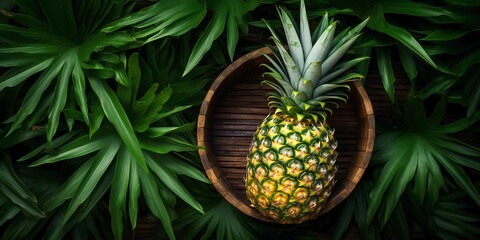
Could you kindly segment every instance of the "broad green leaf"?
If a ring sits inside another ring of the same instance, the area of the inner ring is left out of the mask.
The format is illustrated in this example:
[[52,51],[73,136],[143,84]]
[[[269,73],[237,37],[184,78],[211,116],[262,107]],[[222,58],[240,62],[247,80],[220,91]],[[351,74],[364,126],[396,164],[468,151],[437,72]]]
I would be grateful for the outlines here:
[[153,119],[152,123],[169,116],[176,113],[183,111],[191,107],[192,107],[192,105],[188,105],[186,106],[180,106],[176,107],[173,109],[169,111],[162,113],[159,114],[155,116],[154,121]]
[[68,84],[73,68],[73,62],[69,59],[67,59],[58,77],[54,95],[53,104],[49,107],[47,134],[47,140],[50,144],[54,136],[58,127],[60,114],[64,108],[67,100]]
[[131,157],[130,158],[130,172],[129,176],[130,176],[128,189],[129,187],[129,198],[128,205],[130,221],[131,223],[132,229],[136,229],[138,210],[138,199],[140,195],[141,187],[139,178],[139,174],[137,168],[137,164],[135,160]]
[[395,102],[395,90],[394,85],[395,79],[392,66],[390,57],[391,53],[390,49],[388,48],[376,48],[377,58],[378,65],[384,88],[388,95],[391,102]]
[[122,214],[125,209],[129,180],[131,156],[127,149],[122,147],[119,152],[117,156],[111,189],[110,194],[109,206],[109,210],[111,217],[111,224],[113,232],[115,239],[122,239],[123,225]]
[[399,47],[399,51],[400,59],[404,68],[405,72],[407,75],[411,83],[412,82],[413,82],[417,76],[418,75],[417,70],[415,63],[415,59],[414,59],[412,54],[407,50]]
[[354,201],[349,199],[351,201],[346,201],[346,202],[343,207],[341,213],[337,226],[335,228],[333,236],[332,235],[332,240],[340,240],[347,229],[350,225],[352,220],[355,209]]
[[429,41],[446,41],[458,39],[469,33],[470,31],[451,29],[439,29],[430,33],[425,37],[420,40]]
[[5,204],[0,204],[1,208],[0,209],[0,226],[3,226],[5,222],[6,222],[10,220],[20,213],[21,209],[14,205],[13,203],[9,202]]
[[151,101],[151,104],[149,104],[148,109],[145,109],[145,112],[142,118],[141,118],[134,123],[134,127],[136,131],[141,132],[143,132],[147,130],[150,125],[158,115],[159,113],[163,108],[165,104],[172,95],[173,91],[171,87],[169,85]]
[[[407,30],[388,23],[385,18],[382,6],[385,5],[383,3],[381,7],[380,5],[376,5],[374,9],[370,12],[371,18],[367,26],[374,30],[384,33],[396,39],[413,51],[420,57],[424,60],[431,65],[436,68],[435,64],[430,57],[425,51],[424,49]],[[411,8],[409,11],[418,9]],[[402,4],[396,4],[396,6],[400,6]]]
[[147,164],[162,182],[171,190],[178,196],[188,204],[199,212],[203,213],[202,207],[188,191],[178,179],[174,172],[167,167],[167,166],[162,163],[163,159],[161,160],[155,160],[147,156]]
[[161,136],[168,133],[185,132],[193,130],[196,126],[196,122],[192,122],[181,126],[175,127],[151,127],[145,132],[145,136],[149,137],[150,138],[155,138]]
[[68,143],[60,148],[56,154],[48,154],[28,166],[35,167],[43,164],[52,163],[68,159],[71,159],[86,155],[90,153],[95,152],[108,145],[113,138],[112,137],[98,138],[90,140],[88,136],[84,135]]
[[[408,185],[413,178],[417,169],[418,160],[419,161],[423,160],[421,159],[411,158],[406,160],[402,159],[403,160],[402,170],[401,174],[397,174],[391,187],[389,193],[386,198],[386,204],[385,211],[383,215],[382,224],[385,225],[394,211],[401,196],[405,191],[406,186]],[[414,150],[414,151],[418,151],[418,148]]]
[[437,128],[437,131],[443,133],[453,133],[461,131],[467,128],[473,124],[480,120],[480,112],[476,112],[471,118],[464,118],[457,120],[454,122],[443,125]]
[[143,194],[145,198],[146,203],[148,207],[153,214],[160,219],[165,230],[170,239],[176,239],[172,228],[171,221],[159,192],[158,187],[154,178],[151,174],[147,173],[144,171],[138,171],[141,186],[143,190]]
[[75,61],[74,66],[72,72],[72,78],[73,86],[79,106],[83,115],[84,120],[87,125],[90,126],[90,120],[88,114],[87,100],[85,88],[86,83],[84,74],[82,71],[79,61]]
[[220,36],[224,29],[227,17],[227,2],[221,1],[216,7],[212,20],[211,20],[195,45],[189,58],[187,64],[183,73],[183,77],[188,73],[199,63],[201,59],[204,55],[211,47],[214,40]]
[[480,195],[478,191],[473,184],[468,176],[462,168],[452,163],[442,155],[435,153],[433,153],[440,163],[447,171],[453,178],[458,185],[471,197],[478,206],[480,206]]
[[118,151],[120,147],[121,143],[118,141],[111,141],[108,145],[101,149],[94,158],[92,165],[82,181],[79,185],[66,211],[65,216],[63,222],[64,223],[68,220],[81,204],[87,200],[102,176],[110,165]]
[[63,144],[68,141],[73,137],[77,135],[80,132],[75,130],[67,133],[61,136],[54,139],[51,143],[52,144],[46,143],[45,143],[40,146],[29,153],[18,159],[17,162],[20,162],[25,161],[35,156],[40,153],[40,152],[49,150],[49,148],[55,148]]
[[136,98],[139,86],[141,79],[141,71],[139,63],[138,54],[139,53],[134,53],[129,57],[128,64],[128,73],[129,79],[131,83],[131,99],[130,103],[134,103],[133,102]]
[[63,54],[55,58],[46,69],[35,82],[25,96],[21,106],[16,115],[16,118],[9,131],[7,135],[11,134],[14,130],[18,128],[25,119],[34,111],[37,106],[40,99],[44,92],[48,87],[55,76],[56,76],[63,66],[66,58],[67,58],[67,54]]
[[42,61],[33,66],[30,65],[26,66],[19,67],[13,68],[9,70],[0,77],[0,92],[4,90],[5,88],[9,87],[13,87],[23,82],[34,74],[43,70],[48,66],[49,66],[52,61],[52,59],[48,59],[43,61]]
[[94,161],[94,158],[88,160],[80,166],[56,192],[44,205],[45,211],[49,212],[61,206],[66,200],[71,199],[75,195],[76,191],[80,186],[80,185],[84,180],[86,176]]
[[[380,205],[384,194],[394,178],[396,174],[398,174],[401,165],[401,161],[388,161],[385,165],[380,175],[374,188],[370,194],[370,202],[367,213],[366,218],[367,226],[371,223],[375,213]],[[377,139],[377,141],[381,139]]]
[[179,152],[184,151],[194,151],[198,150],[198,147],[189,143],[184,140],[180,140],[168,137],[163,136],[159,136],[161,137],[158,137],[153,140],[145,138],[144,139],[140,139],[140,143],[143,149],[144,149],[157,153],[164,154],[173,151]]
[[0,161],[0,192],[6,197],[14,204],[27,214],[36,218],[40,218],[45,217],[46,214],[38,208],[37,204],[37,200],[36,196],[32,193],[18,177],[14,171],[8,158],[5,158]]
[[2,235],[2,239],[25,239],[32,230],[38,224],[40,220],[37,218],[32,218],[27,216],[21,215],[20,214],[19,218],[14,221],[10,224],[8,226],[5,230]]
[[132,126],[127,116],[118,99],[112,89],[103,81],[93,76],[89,76],[89,80],[93,90],[98,97],[101,103],[101,105],[104,111],[105,115],[114,126],[128,149],[134,158],[145,171],[148,172],[148,169],[145,162],[145,158],[140,147],[139,143]]
[[89,127],[89,138],[92,138],[93,134],[99,130],[102,123],[105,115],[103,111],[100,103],[98,99],[99,98],[94,98],[91,105],[90,110],[93,112],[89,115],[89,119],[91,119],[91,123]]
[[81,221],[87,217],[88,217],[89,213],[97,206],[98,206],[98,203],[105,194],[110,188],[112,183],[114,172],[113,166],[107,169],[107,170],[103,175],[99,181],[99,182],[93,190],[88,199],[81,205],[80,204],[79,210],[77,214],[79,220],[77,221]]
[[173,171],[178,175],[184,175],[199,181],[209,184],[211,184],[211,183],[205,175],[205,173],[195,168],[189,164],[179,159],[177,159],[169,155],[161,155],[162,159],[162,163],[164,163],[167,167]]
[[152,85],[140,99],[136,101],[132,109],[132,116],[134,116],[141,119],[145,117],[144,116],[152,102],[156,96],[156,92],[158,88],[159,85],[160,84],[156,83]]
[[233,61],[234,54],[237,43],[238,42],[239,34],[235,17],[233,14],[229,14],[227,18],[226,26],[227,34],[227,48],[230,59],[230,61]]
[[0,149],[7,149],[15,145],[37,137],[40,136],[45,135],[44,130],[40,129],[32,129],[28,130],[18,130],[14,132],[10,135],[2,138],[0,140]]
[[[364,61],[363,61],[356,65],[356,69],[358,73],[364,76],[367,76],[368,70],[370,63],[370,58]],[[372,47],[362,47],[358,49],[355,49],[358,57],[367,57],[371,56],[371,53]]]

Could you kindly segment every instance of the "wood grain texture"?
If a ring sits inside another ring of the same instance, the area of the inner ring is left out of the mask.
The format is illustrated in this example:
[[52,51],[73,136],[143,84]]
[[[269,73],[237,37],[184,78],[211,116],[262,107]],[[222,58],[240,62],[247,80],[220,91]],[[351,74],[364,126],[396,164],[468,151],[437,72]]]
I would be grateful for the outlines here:
[[[262,63],[267,63],[267,59],[260,53],[262,52],[272,55],[268,48],[263,48],[248,54],[237,60],[226,68],[217,78],[212,85],[201,107],[198,123],[197,136],[199,145],[206,148],[199,151],[202,162],[208,176],[218,191],[223,196],[233,205],[246,214],[261,220],[271,222],[274,221],[259,214],[256,209],[252,208],[246,196],[244,177],[249,145],[257,126],[271,111],[267,105],[268,101],[266,94],[273,89],[265,85],[261,85],[262,73],[266,70],[258,66]],[[340,104],[339,109],[334,109],[334,115],[329,117],[327,122],[335,129],[335,137],[339,143],[337,164],[339,168],[336,175],[337,181],[327,205],[319,214],[324,214],[339,204],[351,193],[362,176],[369,162],[373,148],[375,133],[375,120],[372,106],[365,90],[360,82],[350,83],[352,89],[348,93],[350,98],[346,104]]]

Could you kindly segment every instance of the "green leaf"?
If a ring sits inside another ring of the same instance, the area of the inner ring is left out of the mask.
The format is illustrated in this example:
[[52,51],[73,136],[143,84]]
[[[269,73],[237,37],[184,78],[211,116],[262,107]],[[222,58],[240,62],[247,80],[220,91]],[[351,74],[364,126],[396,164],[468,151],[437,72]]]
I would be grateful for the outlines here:
[[35,65],[31,66],[31,65],[13,68],[9,70],[0,77],[0,92],[4,90],[4,89],[8,87],[12,87],[16,86],[24,81],[29,78],[36,73],[41,71],[47,67],[48,66],[49,66],[52,61],[51,57],[50,59],[45,60],[40,62]]
[[480,195],[468,176],[462,168],[454,164],[443,156],[434,152],[435,153],[433,153],[440,163],[447,171],[453,178],[458,185],[472,198],[479,207],[480,205]]
[[[323,65],[323,64],[326,58],[327,57],[331,47],[331,43],[333,39],[337,23],[337,21],[335,21],[327,27],[324,32],[322,32],[318,39],[313,46],[307,57],[305,61],[306,65],[304,69],[301,71],[305,72],[308,67],[309,63],[313,62],[318,61]],[[322,67],[322,72],[323,70],[323,66]]]
[[119,152],[117,156],[111,189],[110,194],[109,206],[109,210],[111,217],[111,224],[115,239],[122,239],[123,224],[122,219],[122,214],[125,209],[129,180],[131,156],[127,149],[122,147]]
[[28,166],[35,167],[44,164],[49,163],[53,163],[64,160],[69,159],[78,158],[76,157],[84,156],[88,154],[99,150],[109,144],[109,142],[113,139],[112,137],[98,138],[90,140],[88,136],[84,135],[65,145],[60,148],[56,154],[47,155],[41,158]]
[[[372,29],[388,35],[396,39],[413,51],[420,57],[432,66],[436,68],[435,64],[430,57],[425,51],[424,49],[407,30],[393,25],[388,23],[385,18],[382,6],[380,5],[376,5],[371,13],[371,19],[367,25]],[[408,10],[410,15],[413,10],[419,10],[417,9],[413,8]],[[398,4],[395,6],[403,7]],[[390,5],[389,7],[394,6]]]
[[178,175],[184,175],[199,181],[209,184],[211,184],[211,183],[206,176],[204,172],[199,170],[179,159],[173,157],[167,154],[165,155],[161,155],[162,157],[162,163],[164,163],[167,167],[173,171]]
[[37,204],[37,200],[34,194],[23,184],[14,171],[8,158],[0,160],[0,192],[14,204],[27,214],[36,218],[42,218],[46,215],[43,211],[38,208]]
[[458,132],[465,129],[480,120],[480,112],[476,112],[471,118],[463,118],[451,123],[446,124],[441,126],[437,128],[437,131],[443,133],[453,133]]
[[173,151],[181,152],[182,151],[194,151],[198,150],[198,147],[189,143],[184,140],[180,140],[173,138],[163,136],[155,138],[155,140],[147,139],[140,139],[140,143],[143,149],[144,149],[157,153],[164,154]]
[[55,134],[58,127],[60,114],[63,110],[65,106],[67,99],[68,85],[69,79],[72,73],[73,67],[73,62],[69,59],[67,59],[63,67],[57,80],[57,84],[55,90],[53,104],[50,105],[48,117],[47,140],[50,144]]
[[390,48],[376,48],[377,58],[378,65],[384,88],[388,95],[391,102],[395,102],[395,90],[394,85],[395,79],[392,66],[390,57],[391,53]]
[[62,205],[66,200],[71,199],[75,195],[76,191],[79,186],[84,180],[86,176],[94,161],[94,158],[88,160],[79,167],[68,179],[55,193],[44,205],[45,210],[48,212],[52,211],[56,208]]
[[0,212],[0,226],[3,226],[5,222],[9,221],[10,220],[20,213],[21,210],[11,202],[8,202],[4,204],[0,204],[1,207]]
[[141,187],[139,178],[139,174],[137,168],[137,164],[135,160],[131,157],[130,158],[130,179],[128,189],[129,187],[129,202],[128,200],[129,208],[129,215],[132,228],[132,229],[136,229],[138,210],[138,199],[140,195]]
[[176,107],[173,109],[169,111],[163,113],[157,114],[152,122],[152,123],[169,116],[176,113],[183,111],[191,107],[192,107],[192,105],[188,105],[186,106],[180,106]]
[[157,184],[153,176],[143,171],[138,171],[140,182],[143,189],[143,194],[148,207],[153,214],[160,219],[165,230],[170,239],[175,239],[175,236],[172,227],[170,219],[162,199],[159,193]]
[[92,138],[93,134],[100,129],[101,124],[103,121],[105,115],[103,111],[100,103],[98,99],[99,98],[93,98],[92,104],[90,108],[92,112],[89,117],[90,120],[91,118],[91,123],[89,127],[89,138]]
[[227,2],[221,1],[217,6],[212,19],[209,23],[197,42],[194,47],[186,65],[183,75],[184,76],[188,73],[199,63],[203,56],[211,47],[214,40],[220,36],[224,29],[227,17]]
[[139,86],[141,79],[141,71],[139,63],[138,53],[134,53],[129,57],[128,64],[128,73],[129,79],[131,83],[131,98],[130,105],[136,98]]
[[161,136],[168,133],[185,132],[193,130],[196,126],[196,122],[192,122],[181,126],[175,127],[151,127],[145,132],[145,136],[149,137],[150,138],[155,138]]
[[288,74],[288,79],[284,79],[289,81],[292,86],[297,86],[299,82],[301,79],[301,71],[304,69],[299,69],[296,63],[280,41],[274,37],[273,38],[273,39],[276,45],[279,50],[282,60],[282,62],[284,65]]
[[[312,46],[312,36],[310,33],[310,29],[308,21],[308,17],[306,12],[305,5],[304,1],[302,0],[300,4],[300,29],[299,29],[302,46],[303,52],[303,56],[308,56],[308,54],[311,50]],[[304,64],[308,64],[310,63],[306,63]]]
[[112,90],[105,82],[93,76],[89,76],[90,84],[95,93],[98,97],[101,103],[103,109],[106,116],[109,120],[114,126],[128,149],[134,158],[145,171],[148,172],[148,169],[145,162],[145,158],[140,147],[139,143],[132,126],[126,114],[114,92]]
[[322,84],[325,83],[329,82],[329,80],[333,79],[341,74],[347,70],[360,63],[366,60],[368,60],[371,58],[369,57],[363,57],[359,58],[356,58],[345,62],[340,64],[333,69],[332,69],[331,73],[330,73],[322,78],[320,81]]
[[413,82],[417,76],[418,75],[417,70],[415,63],[415,59],[414,59],[412,54],[407,50],[399,47],[399,51],[400,59],[404,68],[405,72],[407,75],[411,83],[412,82]]
[[16,131],[12,134],[8,136],[4,137],[0,139],[0,149],[7,149],[15,145],[40,136],[44,135],[44,131],[40,129],[33,129],[29,130],[18,130]]
[[283,27],[286,37],[287,42],[291,57],[294,61],[297,68],[303,71],[304,69],[305,61],[303,53],[303,49],[295,26],[294,25],[294,19],[290,18],[282,7],[278,7],[277,10],[278,10]]
[[151,102],[148,107],[149,108],[145,110],[144,116],[135,122],[134,126],[136,131],[141,132],[143,132],[147,130],[150,125],[154,120],[162,109],[165,104],[171,96],[173,91],[169,84],[158,96],[156,96]]
[[80,61],[75,61],[72,73],[72,78],[74,91],[76,95],[77,101],[83,115],[84,120],[87,125],[90,126],[90,120],[88,114],[87,99],[85,91],[85,86],[86,82],[85,80],[85,76],[80,65]]
[[33,112],[39,103],[40,99],[44,92],[48,87],[55,76],[56,76],[63,66],[66,58],[67,58],[67,54],[63,54],[55,58],[41,75],[35,82],[25,96],[21,106],[16,115],[16,118],[9,131],[7,135],[11,134],[14,130],[18,128],[23,121]]
[[63,144],[79,133],[80,132],[74,130],[54,139],[51,143],[52,144],[46,143],[45,143],[41,145],[40,146],[29,153],[18,159],[17,162],[20,162],[25,161],[35,156],[41,152],[46,151],[50,148],[55,148]]
[[239,33],[236,20],[235,15],[231,14],[229,14],[227,18],[226,26],[227,32],[227,47],[229,56],[231,61],[233,61],[234,54],[236,45],[237,45],[238,40],[239,36]]
[[92,165],[82,181],[76,190],[75,194],[72,199],[67,208],[63,222],[64,223],[68,220],[81,204],[87,200],[101,178],[113,160],[119,149],[121,144],[119,141],[111,141],[108,145],[101,149],[94,158]]
[[350,200],[347,200],[342,209],[341,214],[336,227],[335,226],[334,234],[332,237],[333,240],[340,240],[347,229],[350,225],[352,220],[355,208],[356,207],[353,200],[349,199]]
[[[420,40],[429,41],[448,41],[458,39],[472,31],[470,31],[451,29],[439,29],[430,33],[425,37]],[[475,29],[477,30],[472,30],[475,31],[480,29]]]
[[152,85],[140,99],[136,101],[132,109],[132,116],[136,116],[136,117],[141,119],[145,117],[146,116],[144,116],[152,102],[156,96],[156,92],[158,88],[159,85],[160,84],[156,83]]
[[[395,176],[398,173],[401,166],[401,161],[388,161],[385,165],[372,191],[369,196],[370,196],[370,202],[367,213],[366,220],[368,226],[371,222],[375,213],[380,205],[385,192],[391,183]],[[377,141],[381,140],[377,138]]]
[[357,34],[347,41],[337,49],[328,56],[322,64],[322,70],[321,77],[325,76],[336,64],[344,55],[349,48],[353,45],[360,35],[361,34]]
[[163,160],[154,160],[147,156],[147,164],[162,182],[179,197],[196,210],[204,214],[202,207],[188,191],[180,182],[174,172],[167,167],[167,166],[162,163]]
[[[408,185],[413,178],[417,169],[418,160],[419,162],[423,159],[409,158],[411,159],[402,159],[403,164],[401,165],[402,173],[400,174],[396,174],[394,181],[393,179],[394,183],[391,187],[389,193],[386,198],[386,204],[385,211],[383,215],[382,224],[385,225],[394,211],[401,196],[405,191],[406,186]],[[417,147],[416,151],[418,151]],[[417,146],[418,147],[418,143]]]

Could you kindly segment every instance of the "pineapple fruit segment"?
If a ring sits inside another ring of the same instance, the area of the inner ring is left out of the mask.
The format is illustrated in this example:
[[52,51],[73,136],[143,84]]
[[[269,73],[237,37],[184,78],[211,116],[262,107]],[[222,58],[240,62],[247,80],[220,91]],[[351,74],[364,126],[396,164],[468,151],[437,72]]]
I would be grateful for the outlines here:
[[246,183],[247,195],[253,206],[257,208],[262,215],[272,218],[281,223],[300,223],[313,217],[324,207],[332,188],[335,183],[334,177],[337,167],[335,163],[337,155],[336,149],[337,143],[333,136],[334,131],[325,124],[302,122],[292,118],[282,117],[277,114],[268,116],[259,126],[253,138],[248,157]]

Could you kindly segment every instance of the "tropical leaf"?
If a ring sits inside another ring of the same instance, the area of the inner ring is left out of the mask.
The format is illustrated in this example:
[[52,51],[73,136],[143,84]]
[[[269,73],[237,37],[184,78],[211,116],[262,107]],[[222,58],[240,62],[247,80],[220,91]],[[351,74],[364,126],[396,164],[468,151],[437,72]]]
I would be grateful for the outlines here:
[[[405,125],[403,129],[394,130],[380,134],[376,139],[375,152],[373,160],[373,164],[384,166],[370,195],[370,202],[367,214],[367,223],[370,223],[377,212],[382,202],[386,206],[382,215],[382,224],[386,223],[390,217],[399,199],[404,192],[408,184],[413,181],[416,200],[421,205],[427,195],[429,199],[438,199],[438,189],[427,184],[433,180],[439,188],[447,188],[446,183],[450,178],[471,197],[476,204],[480,206],[480,193],[474,188],[473,184],[460,165],[476,169],[476,165],[469,165],[464,161],[460,161],[456,158],[462,159],[477,158],[480,153],[480,149],[473,147],[444,134],[463,130],[477,120],[467,121],[467,119],[462,119],[450,124],[440,125],[446,106],[445,102],[440,103],[430,117],[427,118],[422,101],[410,94],[405,106],[405,112],[404,117]],[[441,170],[441,166],[449,175],[445,176]],[[384,196],[388,189],[388,195]],[[441,129],[450,129],[445,131]]]
[[[11,126],[9,133],[22,126],[28,128],[32,126],[25,126],[25,121],[27,117],[35,113],[36,108],[41,99],[47,98],[45,91],[55,83],[55,89],[53,93],[54,100],[48,104],[49,108],[47,139],[50,142],[56,132],[60,114],[71,97],[68,94],[70,89],[74,89],[77,97],[74,101],[79,105],[85,120],[89,125],[85,91],[85,81],[81,68],[85,66],[84,62],[89,62],[92,52],[101,56],[104,52],[97,53],[98,49],[102,49],[109,46],[119,47],[133,41],[133,38],[123,37],[124,33],[101,34],[100,30],[101,26],[120,17],[127,1],[104,1],[92,5],[92,1],[86,1],[92,6],[88,12],[84,8],[76,9],[80,14],[74,14],[74,6],[76,1],[71,0],[67,1],[42,1],[35,3],[24,1],[19,1],[17,6],[26,14],[4,13],[13,20],[8,24],[2,24],[0,32],[4,37],[0,38],[0,57],[6,60],[0,62],[0,67],[9,67],[9,71],[1,76],[0,90],[17,86],[28,80],[34,84],[23,90],[27,92]],[[95,64],[106,64],[114,68],[116,64],[106,63],[104,59]],[[74,84],[69,84],[71,78]],[[121,80],[120,75],[117,80]]]

